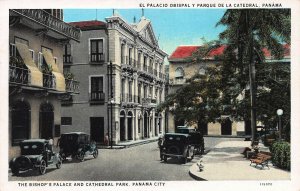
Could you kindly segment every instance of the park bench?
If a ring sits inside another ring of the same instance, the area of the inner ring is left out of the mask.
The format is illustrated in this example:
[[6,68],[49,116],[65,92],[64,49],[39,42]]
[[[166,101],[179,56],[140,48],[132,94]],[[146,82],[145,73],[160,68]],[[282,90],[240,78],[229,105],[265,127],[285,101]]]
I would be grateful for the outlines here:
[[266,152],[262,151],[258,153],[256,154],[258,155],[253,156],[250,160],[251,164],[250,162],[250,167],[252,164],[256,164],[255,167],[257,167],[257,165],[260,165],[262,170],[265,167],[263,166],[267,166],[268,168],[269,170],[269,168],[268,164],[272,157],[272,156],[270,152]]

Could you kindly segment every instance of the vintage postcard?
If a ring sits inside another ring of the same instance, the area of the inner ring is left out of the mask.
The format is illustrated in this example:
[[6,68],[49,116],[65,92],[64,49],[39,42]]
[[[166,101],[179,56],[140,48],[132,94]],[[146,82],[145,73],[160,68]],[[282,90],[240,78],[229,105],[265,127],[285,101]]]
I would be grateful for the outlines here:
[[0,118],[2,123],[1,144],[1,179],[0,190],[177,190],[183,189],[198,190],[299,190],[299,138],[298,120],[299,106],[298,67],[300,7],[299,1],[193,1],[136,0],[130,1],[102,0],[49,2],[17,0],[12,2],[0,1],[1,9],[0,23],[1,27],[1,101],[2,105]]

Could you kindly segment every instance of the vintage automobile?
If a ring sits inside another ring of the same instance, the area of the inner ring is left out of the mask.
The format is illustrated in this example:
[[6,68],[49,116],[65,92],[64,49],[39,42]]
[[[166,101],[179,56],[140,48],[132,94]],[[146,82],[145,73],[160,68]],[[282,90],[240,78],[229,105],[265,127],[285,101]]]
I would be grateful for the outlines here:
[[97,150],[96,142],[92,141],[90,141],[89,136],[89,135],[83,132],[69,132],[71,133],[66,133],[62,134],[58,142],[58,143],[60,150],[59,152],[61,156],[65,161],[67,157],[71,156],[72,158],[76,158],[81,161],[84,161],[84,157],[88,155],[93,155],[94,159],[98,157],[98,148]]
[[194,154],[203,154],[205,149],[204,143],[204,139],[202,133],[201,133],[194,128],[186,126],[178,126],[177,129],[177,133],[188,134],[192,137],[190,137],[190,142],[194,147],[195,145],[196,153]]
[[177,158],[183,163],[185,164],[186,163],[188,159],[192,160],[194,156],[195,148],[194,146],[190,144],[190,135],[186,134],[174,133],[167,133],[164,135],[164,139],[161,147],[160,148],[160,152],[161,160],[164,160],[164,162],[167,162],[168,157]]
[[42,139],[28,139],[30,140],[25,140],[20,143],[21,152],[21,156],[14,158],[10,161],[9,166],[11,170],[14,175],[18,175],[20,171],[25,171],[31,169],[37,169],[41,175],[46,173],[46,168],[51,165],[56,165],[57,169],[61,168],[62,160],[59,154],[51,151],[48,140]]

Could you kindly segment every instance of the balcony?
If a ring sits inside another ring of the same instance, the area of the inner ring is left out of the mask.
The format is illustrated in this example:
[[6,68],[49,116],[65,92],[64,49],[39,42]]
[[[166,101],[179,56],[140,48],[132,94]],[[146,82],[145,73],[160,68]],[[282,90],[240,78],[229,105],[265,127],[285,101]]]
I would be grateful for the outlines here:
[[157,106],[157,102],[156,99],[150,98],[142,98],[142,106],[148,108],[155,108]]
[[101,63],[105,62],[105,57],[104,53],[91,53],[91,59],[90,57],[91,64],[94,64]]
[[132,58],[130,58],[127,56],[123,56],[121,60],[121,66],[123,70],[132,71],[130,72],[134,71],[137,71],[137,67],[136,60]]
[[80,93],[79,88],[79,82],[71,79],[65,79],[66,88],[66,92],[75,94],[79,94]]
[[67,63],[68,64],[72,63],[72,56],[70,55],[63,55],[63,63]]
[[55,89],[56,87],[56,80],[54,75],[53,74],[49,74],[43,73],[43,87],[50,89]]
[[30,72],[28,69],[20,67],[10,65],[9,68],[9,82],[15,84],[28,85],[28,81],[30,78],[31,73]]
[[103,92],[91,92],[90,94],[89,92],[90,104],[93,105],[100,104],[104,104],[105,100],[105,93]]
[[49,29],[48,35],[58,39],[70,39],[74,40],[78,42],[80,41],[81,31],[78,29],[53,16],[45,11],[41,9],[11,9],[10,12],[10,16],[21,16],[21,20],[26,19],[32,22],[24,22],[25,25],[25,23],[31,27],[38,31],[40,30]]

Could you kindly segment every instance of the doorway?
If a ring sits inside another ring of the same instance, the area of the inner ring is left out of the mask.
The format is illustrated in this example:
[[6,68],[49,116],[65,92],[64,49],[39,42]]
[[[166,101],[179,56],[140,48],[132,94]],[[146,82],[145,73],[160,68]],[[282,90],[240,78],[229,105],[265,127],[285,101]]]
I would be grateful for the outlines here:
[[104,143],[104,117],[90,117],[90,139],[98,143]]

